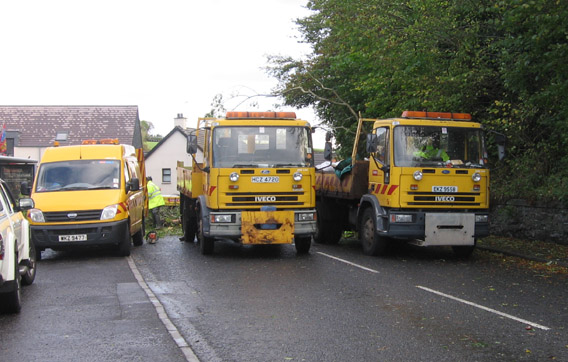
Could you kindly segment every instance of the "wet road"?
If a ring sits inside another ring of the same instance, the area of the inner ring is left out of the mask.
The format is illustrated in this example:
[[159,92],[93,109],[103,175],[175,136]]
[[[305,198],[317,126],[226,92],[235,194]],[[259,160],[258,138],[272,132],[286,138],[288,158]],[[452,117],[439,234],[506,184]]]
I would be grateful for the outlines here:
[[0,316],[0,354],[2,360],[105,360],[184,361],[186,357],[160,319],[152,303],[133,273],[138,273],[167,314],[167,319],[201,361],[413,361],[568,360],[568,317],[566,276],[546,275],[505,262],[488,253],[476,251],[470,261],[459,260],[447,249],[404,248],[387,257],[376,258],[364,256],[356,243],[343,243],[337,246],[313,245],[309,255],[296,256],[294,246],[244,247],[229,243],[217,243],[213,256],[200,255],[198,244],[179,242],[175,236],[134,249],[131,258],[118,258],[107,254],[51,253],[40,262],[36,282],[24,289],[22,314],[15,316]]

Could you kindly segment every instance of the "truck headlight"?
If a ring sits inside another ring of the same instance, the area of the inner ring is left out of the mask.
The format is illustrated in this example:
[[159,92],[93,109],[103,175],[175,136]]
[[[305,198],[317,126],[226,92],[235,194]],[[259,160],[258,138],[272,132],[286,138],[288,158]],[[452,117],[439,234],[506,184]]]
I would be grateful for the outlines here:
[[475,182],[479,182],[481,180],[481,176],[479,172],[474,172],[472,175],[472,180]]
[[422,180],[423,176],[423,175],[422,171],[418,170],[413,173],[414,180],[418,181]]
[[413,221],[413,215],[411,214],[391,214],[390,217],[390,222],[393,223],[412,223]]
[[215,215],[211,215],[211,222],[214,223],[229,223],[233,222],[232,219],[232,215],[230,214],[213,214]]
[[298,182],[302,180],[303,176],[303,174],[298,172],[297,172],[293,174],[293,177],[294,181]]
[[41,210],[37,209],[30,209],[28,213],[29,218],[34,222],[40,223],[44,223],[45,221],[44,216]]
[[314,212],[311,212],[307,213],[297,213],[296,216],[296,221],[314,221],[315,219],[315,214]]
[[101,214],[100,220],[105,220],[114,219],[117,213],[118,207],[118,205],[112,205],[104,208]]
[[489,215],[476,215],[475,218],[475,222],[478,223],[487,223],[489,220]]
[[239,174],[235,172],[232,172],[229,176],[230,181],[234,182],[238,181],[239,177]]

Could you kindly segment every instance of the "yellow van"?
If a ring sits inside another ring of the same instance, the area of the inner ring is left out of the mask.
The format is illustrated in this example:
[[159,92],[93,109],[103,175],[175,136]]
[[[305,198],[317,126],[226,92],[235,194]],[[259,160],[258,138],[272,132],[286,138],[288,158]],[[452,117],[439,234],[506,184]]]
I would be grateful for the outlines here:
[[36,208],[28,210],[31,236],[40,257],[41,251],[47,248],[58,250],[90,246],[110,246],[115,248],[120,256],[130,256],[131,241],[137,246],[143,244],[144,230],[144,216],[148,214],[145,205],[145,177],[141,172],[135,148],[129,145],[109,144],[85,144],[75,146],[51,147],[46,150],[41,160],[31,193]]

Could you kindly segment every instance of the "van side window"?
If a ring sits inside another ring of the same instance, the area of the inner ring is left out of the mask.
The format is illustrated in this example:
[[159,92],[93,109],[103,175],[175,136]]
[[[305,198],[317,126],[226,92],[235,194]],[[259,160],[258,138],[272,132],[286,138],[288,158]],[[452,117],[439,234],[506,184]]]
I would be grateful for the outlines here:
[[125,184],[129,182],[130,180],[130,174],[128,164],[127,162],[124,162],[124,172]]

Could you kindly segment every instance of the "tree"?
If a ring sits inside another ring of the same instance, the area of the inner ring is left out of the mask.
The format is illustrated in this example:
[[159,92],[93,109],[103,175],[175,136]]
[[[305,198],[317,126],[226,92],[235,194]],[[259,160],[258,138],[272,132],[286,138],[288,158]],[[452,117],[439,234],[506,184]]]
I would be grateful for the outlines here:
[[311,44],[313,50],[307,59],[300,60],[284,57],[270,57],[269,73],[279,81],[275,92],[282,95],[286,104],[299,107],[311,105],[324,123],[333,128],[342,157],[350,153],[356,121],[353,110],[368,118],[381,118],[400,115],[405,109],[468,112],[485,125],[486,129],[504,132],[509,136],[509,161],[494,180],[500,195],[507,197],[523,192],[533,198],[544,197],[562,199],[568,197],[568,158],[563,151],[568,147],[568,99],[565,94],[568,89],[568,28],[564,20],[568,14],[568,2],[558,0],[454,1],[415,0],[394,2],[389,0],[310,0],[307,5],[313,14],[297,21],[304,41]]

